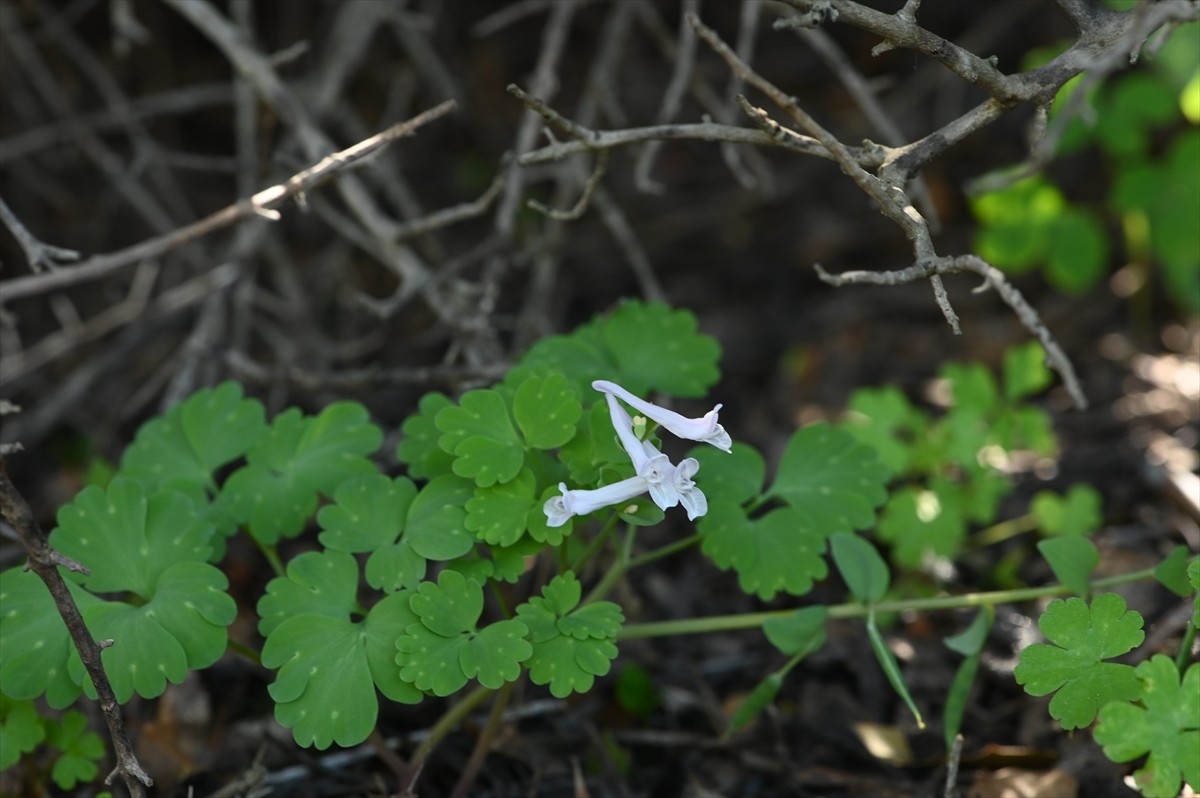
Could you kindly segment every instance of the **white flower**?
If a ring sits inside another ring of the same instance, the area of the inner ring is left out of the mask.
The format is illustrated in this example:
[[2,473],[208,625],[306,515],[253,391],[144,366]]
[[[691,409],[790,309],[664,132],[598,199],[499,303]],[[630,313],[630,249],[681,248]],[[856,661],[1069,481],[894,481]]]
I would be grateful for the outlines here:
[[672,487],[687,514],[690,521],[706,514],[708,508],[706,496],[695,484],[691,478],[699,469],[699,462],[693,458],[686,458],[675,468],[672,477]]
[[606,394],[611,419],[615,430],[638,475],[646,480],[652,500],[663,510],[676,506],[680,499],[673,486],[674,467],[667,456],[658,451],[653,445],[646,441],[639,440],[632,430],[632,421],[628,414],[611,394]]
[[592,490],[567,490],[565,483],[558,484],[562,495],[548,500],[544,505],[544,511],[547,517],[547,527],[559,527],[566,523],[571,517],[585,515],[603,507],[626,502],[644,493],[650,488],[644,477],[635,476],[624,480]]
[[726,452],[730,452],[732,442],[730,436],[718,422],[718,413],[723,405],[719,404],[701,418],[693,419],[641,399],[613,382],[602,380],[597,380],[592,383],[593,388],[610,396],[618,397],[642,414],[662,426],[679,438],[708,443]]

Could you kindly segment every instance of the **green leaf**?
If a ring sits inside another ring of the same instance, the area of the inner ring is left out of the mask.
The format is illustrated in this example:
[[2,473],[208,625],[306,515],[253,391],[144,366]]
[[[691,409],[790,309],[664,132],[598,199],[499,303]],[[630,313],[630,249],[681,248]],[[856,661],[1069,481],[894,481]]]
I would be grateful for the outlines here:
[[45,737],[46,732],[33,700],[15,700],[0,692],[0,771],[5,770],[17,763],[23,754],[33,751]]
[[953,749],[955,739],[961,729],[966,705],[981,659],[981,654],[976,653],[967,657],[958,667],[947,695],[943,713],[944,742],[948,752]]
[[349,553],[369,552],[394,543],[403,530],[406,515],[417,493],[416,487],[409,479],[402,477],[392,480],[381,474],[372,474],[344,482],[335,491],[333,504],[321,508],[316,519],[323,531],[317,537],[326,548]]
[[271,579],[257,606],[260,621],[258,626],[260,634],[268,637],[284,620],[294,616],[315,615],[346,619],[356,607],[356,595],[358,579],[358,567],[353,557],[347,553],[331,550],[323,552],[304,552],[288,563],[285,576]]
[[984,643],[988,642],[988,634],[995,611],[990,607],[982,607],[967,627],[958,634],[946,637],[946,647],[965,656],[954,675],[954,679],[946,696],[946,707],[942,711],[942,723],[947,752],[954,748],[954,739],[962,728],[962,716],[966,711],[967,701],[983,655]]
[[1179,110],[1172,92],[1160,79],[1148,74],[1132,73],[1124,76],[1102,95],[1102,102],[1097,114],[1095,132],[1100,144],[1109,154],[1119,157],[1132,157],[1145,153],[1149,146],[1149,134],[1155,128],[1179,118]]
[[483,541],[492,545],[510,546],[516,543],[525,532],[531,511],[537,503],[535,498],[536,478],[529,469],[523,469],[515,478],[508,482],[491,487],[477,488],[466,504],[467,515],[465,521],[465,527]]
[[[200,562],[180,562],[167,569],[158,580],[151,600],[139,606],[113,601],[92,606],[83,617],[96,639],[112,639],[115,643],[102,651],[101,660],[118,702],[127,702],[134,692],[145,698],[154,698],[163,693],[167,682],[180,683],[189,671],[209,667],[224,654],[228,642],[227,629],[237,615],[236,603],[225,591],[228,585],[225,575],[209,564]],[[82,684],[87,695],[95,699],[96,693],[77,653],[72,652],[68,661],[68,669],[72,679]]]
[[722,737],[727,738],[744,727],[752,720],[773,703],[782,687],[784,675],[778,671],[769,675],[751,691],[733,713],[724,732]]
[[617,370],[617,365],[603,339],[598,322],[592,322],[578,328],[570,335],[549,336],[538,341],[523,355],[513,377],[521,377],[521,370],[531,373],[554,371],[561,373],[571,380],[582,396],[587,394],[593,381],[600,379],[610,379]]
[[1046,276],[1051,285],[1058,290],[1070,294],[1079,294],[1096,286],[1108,271],[1109,251],[1107,234],[1101,222],[1089,211],[1069,207],[1050,226],[1046,268]]
[[293,537],[301,532],[308,520],[316,512],[318,493],[330,496],[340,484],[354,477],[374,473],[377,469],[366,456],[376,451],[382,440],[381,430],[369,423],[367,411],[359,403],[339,402],[328,406],[316,417],[306,418],[294,407],[277,416],[269,429],[248,452],[246,465],[230,476],[222,490],[231,511],[240,523],[248,523],[251,534],[263,545],[274,545],[282,537]]
[[629,459],[617,439],[605,401],[601,400],[595,402],[582,416],[575,435],[559,452],[560,460],[569,468],[570,480],[573,484],[584,486],[596,484],[600,479],[600,469],[606,465],[628,463]]
[[639,718],[648,718],[659,706],[662,700],[651,677],[645,669],[635,663],[623,667],[617,676],[614,693],[618,703],[622,709]]
[[929,491],[912,485],[891,494],[878,524],[878,537],[892,544],[895,561],[908,568],[917,568],[923,564],[927,556],[952,558],[958,553],[967,531],[966,521],[963,516],[961,492],[957,486],[947,480],[936,478],[931,481]]
[[702,551],[721,568],[735,570],[738,574],[740,587],[747,593],[755,593],[764,600],[770,600],[781,590],[796,596],[804,595],[811,589],[815,580],[823,579],[829,573],[823,556],[826,537],[807,514],[790,507],[776,509],[759,518],[751,520],[737,504],[722,502],[710,504],[708,513],[697,522],[698,529],[703,536]]
[[1063,497],[1050,491],[1042,491],[1036,494],[1031,503],[1031,510],[1037,520],[1042,533],[1050,535],[1086,535],[1098,529],[1102,522],[1100,494],[1088,485],[1078,484],[1071,487]]
[[582,416],[583,411],[575,390],[567,378],[560,373],[549,373],[542,376],[534,375],[529,377],[517,388],[513,401],[513,413],[528,445],[540,449],[550,449],[564,445],[576,434],[575,425]]
[[460,662],[464,675],[469,678],[476,678],[482,686],[496,690],[506,682],[515,681],[521,674],[520,663],[530,658],[533,648],[525,639],[528,629],[521,623],[513,619],[494,623],[478,631],[476,635],[463,649],[460,656]]
[[958,634],[947,637],[943,642],[950,649],[967,657],[974,656],[982,651],[988,635],[992,621],[993,611],[986,607],[979,610],[968,627]]
[[517,617],[525,626],[532,651],[527,663],[532,683],[549,686],[553,696],[563,699],[572,692],[585,692],[591,689],[595,677],[607,674],[618,651],[613,643],[624,619],[621,609],[611,602],[601,601],[578,607],[582,589],[575,575],[568,572],[557,577],[543,588],[542,597],[532,597],[516,609]]
[[423,700],[424,695],[411,684],[400,678],[400,669],[396,661],[396,641],[405,634],[408,627],[419,622],[419,618],[409,604],[414,591],[403,590],[384,597],[372,607],[362,626],[368,667],[377,689],[391,700],[407,704],[415,704]]
[[1096,596],[1090,606],[1079,598],[1052,601],[1038,620],[1044,636],[1056,645],[1034,644],[1022,651],[1015,673],[1016,679],[1030,695],[1040,696],[1056,692],[1050,704],[1050,713],[1067,730],[1084,727],[1091,723],[1104,701],[1136,699],[1141,690],[1132,667],[1102,661],[1123,654],[1140,645],[1144,638],[1141,615],[1134,611],[1127,611],[1124,599],[1117,594],[1107,593]]
[[530,657],[533,649],[525,639],[528,630],[524,624],[516,620],[500,621],[477,631],[476,626],[483,607],[483,593],[479,585],[453,570],[445,570],[436,583],[424,582],[410,601],[411,610],[420,618],[420,623],[411,624],[396,642],[401,678],[422,690],[441,696],[450,695],[462,688],[469,678],[476,678],[484,687],[495,688],[520,676],[520,663]]
[[1114,700],[1104,705],[1100,711],[1094,739],[1103,746],[1105,755],[1114,762],[1127,762],[1149,753],[1146,764],[1134,773],[1135,782],[1146,798],[1172,798],[1179,794],[1182,779],[1194,789],[1200,788],[1200,665],[1191,664],[1181,682],[1175,665],[1168,657],[1159,654],[1137,666],[1136,673],[1141,685],[1140,705]]
[[437,583],[429,582],[422,583],[410,601],[411,608],[429,630],[444,637],[451,637],[473,631],[483,608],[483,594],[479,585],[452,571],[447,571],[440,576]]
[[264,667],[279,669],[267,690],[276,703],[275,717],[283,725],[292,729],[293,737],[299,745],[324,749],[335,743],[343,747],[356,745],[366,739],[375,726],[378,710],[375,688],[361,626],[345,618],[313,614],[296,614],[274,626],[263,645],[261,659]]
[[401,535],[418,490],[411,481],[403,477],[391,480],[379,473],[348,480],[336,489],[333,504],[320,509],[317,518],[322,530],[318,539],[329,549],[351,553],[372,551],[365,570],[368,585],[391,592],[407,587],[413,587],[424,577],[427,560],[415,551],[409,541],[410,535]]
[[507,404],[503,396],[495,390],[481,389],[466,392],[460,399],[458,405],[444,408],[435,416],[435,424],[443,434],[438,443],[445,451],[454,453],[453,472],[459,476],[474,480],[478,486],[485,487],[511,480],[519,473],[524,462],[524,447],[510,417]]
[[199,485],[211,492],[216,489],[211,475],[220,467],[243,455],[266,429],[264,408],[257,399],[244,399],[241,386],[233,382],[225,382],[217,387],[198,391],[160,417],[148,421],[139,428],[134,441],[125,451],[121,460],[121,473],[143,482],[147,487]]
[[875,519],[874,509],[886,499],[885,486],[889,478],[888,469],[878,459],[873,450],[855,440],[850,434],[823,424],[814,424],[799,430],[792,435],[785,449],[773,484],[767,494],[780,498],[811,516],[813,527],[825,536],[838,532],[847,532],[872,526]]
[[1167,589],[1184,598],[1192,596],[1193,590],[1188,580],[1187,570],[1189,559],[1189,551],[1186,546],[1178,545],[1171,552],[1154,570],[1155,578]]
[[441,435],[435,424],[435,416],[445,408],[453,406],[454,402],[441,392],[430,392],[423,396],[418,405],[418,413],[409,416],[401,426],[403,437],[396,447],[397,459],[408,466],[408,472],[411,477],[419,479],[429,479],[452,472],[453,454],[442,449],[438,443]]
[[648,497],[644,495],[630,500],[619,507],[617,514],[621,521],[634,526],[654,526],[662,522],[665,517],[665,512],[660,508]]
[[875,548],[866,540],[856,535],[845,533],[837,533],[830,538],[830,548],[835,563],[843,579],[856,599],[865,604],[873,604],[881,600],[886,593],[890,582],[890,575],[886,564]]
[[1065,199],[1059,190],[1043,177],[1037,176],[1019,181],[1002,190],[978,196],[971,201],[972,210],[982,223],[975,237],[975,249],[981,257],[1001,269],[1016,274],[1026,271],[1043,259],[1048,245],[1050,227],[1066,205]]
[[[72,704],[81,693],[80,684],[69,675],[68,661],[75,649],[47,586],[32,572],[16,567],[0,573],[0,693],[15,699],[33,699],[44,694],[49,707],[60,709]],[[101,601],[71,581],[66,581],[67,587],[80,611],[86,614]]]
[[46,743],[62,752],[57,758],[51,772],[51,778],[60,789],[73,790],[77,784],[94,782],[99,772],[98,764],[106,754],[104,743],[99,735],[87,729],[87,718],[81,713],[73,710],[65,713],[59,722],[47,722]]
[[445,475],[431,480],[419,492],[409,507],[404,538],[417,554],[429,560],[442,561],[453,559],[469,552],[475,543],[474,537],[465,531],[466,510],[465,505],[473,494],[474,486],[467,480],[451,475]]
[[[720,355],[720,347],[712,337],[697,332],[697,320],[691,312],[673,309],[664,304],[626,301],[603,322],[602,335],[622,375],[619,382],[634,393],[661,391],[677,397],[702,397],[719,378],[717,365]],[[612,380],[612,375],[601,375]]]
[[793,656],[801,654],[806,655],[822,648],[826,640],[824,625],[827,617],[827,609],[823,606],[812,606],[798,609],[787,615],[768,618],[763,624],[763,630],[769,641],[785,655]]
[[93,592],[131,591],[144,599],[149,599],[160,576],[173,565],[189,561],[204,561],[211,552],[212,525],[199,516],[193,503],[181,493],[171,490],[161,490],[148,494],[141,483],[128,477],[116,477],[105,490],[93,485],[81,491],[72,502],[59,509],[58,527],[50,536],[51,545],[64,555],[85,565],[92,572],[81,580]]
[[982,418],[992,413],[999,401],[999,392],[994,378],[984,365],[977,363],[951,363],[944,366],[939,373],[942,379],[947,380],[951,387],[954,402],[952,412],[967,415],[973,418]]
[[925,729],[925,723],[921,714],[910,694],[894,656],[876,627],[873,610],[867,619],[867,630],[873,651],[892,687],[905,704],[921,729]]
[[1059,581],[1077,595],[1085,597],[1091,593],[1090,577],[1099,561],[1099,552],[1093,543],[1086,538],[1074,536],[1052,538],[1040,541],[1037,545],[1039,550],[1045,558]]
[[862,443],[872,448],[893,474],[899,475],[907,471],[912,459],[912,442],[921,436],[928,424],[923,414],[911,405],[905,395],[892,385],[877,389],[861,388],[852,394],[849,404],[849,412],[840,427],[851,434]]
[[1045,352],[1036,340],[1027,343],[1011,347],[1005,351],[1003,360],[1004,396],[1008,401],[1013,402],[1039,393],[1052,383],[1052,375],[1045,363]]
[[1200,558],[1195,558],[1188,564],[1187,573],[1189,582],[1196,593],[1195,605],[1195,609],[1192,619],[1193,626],[1200,628]]
[[759,495],[765,480],[765,464],[761,455],[755,448],[739,442],[734,442],[730,453],[723,452],[709,445],[699,446],[688,452],[688,456],[695,458],[700,464],[703,489],[710,503],[722,503],[742,504]]

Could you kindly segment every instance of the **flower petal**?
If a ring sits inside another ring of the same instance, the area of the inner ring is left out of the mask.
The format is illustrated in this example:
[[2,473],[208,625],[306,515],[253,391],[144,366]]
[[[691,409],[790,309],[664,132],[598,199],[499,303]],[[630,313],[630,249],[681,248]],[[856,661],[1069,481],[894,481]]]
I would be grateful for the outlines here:
[[591,384],[595,390],[605,393],[610,399],[610,415],[612,411],[612,397],[618,397],[642,414],[654,421],[678,437],[685,439],[708,443],[726,452],[730,452],[732,442],[730,436],[718,422],[719,411],[723,405],[719,404],[701,418],[688,418],[676,412],[644,400],[631,393],[616,383],[604,380],[596,380]]

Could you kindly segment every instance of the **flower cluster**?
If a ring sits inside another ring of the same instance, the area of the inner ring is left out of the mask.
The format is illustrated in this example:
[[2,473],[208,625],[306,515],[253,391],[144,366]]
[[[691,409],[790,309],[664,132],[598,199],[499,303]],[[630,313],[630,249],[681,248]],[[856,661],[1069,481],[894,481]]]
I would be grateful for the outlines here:
[[574,516],[587,514],[602,507],[622,503],[648,492],[655,503],[663,510],[682,504],[690,521],[704,515],[708,507],[706,497],[692,480],[699,468],[698,460],[688,457],[676,465],[649,441],[639,439],[633,430],[633,420],[618,400],[622,400],[646,417],[680,438],[708,443],[726,452],[731,450],[731,437],[717,421],[720,404],[702,418],[691,419],[642,399],[612,382],[597,379],[591,386],[605,395],[614,428],[636,471],[636,476],[593,490],[568,490],[564,482],[559,485],[562,495],[548,500],[544,507],[548,527],[558,527]]

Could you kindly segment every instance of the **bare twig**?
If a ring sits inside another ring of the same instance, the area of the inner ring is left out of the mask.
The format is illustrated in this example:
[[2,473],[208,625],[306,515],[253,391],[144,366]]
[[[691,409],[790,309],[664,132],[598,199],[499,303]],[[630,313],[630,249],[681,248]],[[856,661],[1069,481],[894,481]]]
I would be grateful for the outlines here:
[[4,201],[0,197],[0,219],[16,239],[25,253],[28,264],[35,274],[56,270],[62,263],[77,261],[81,254],[77,251],[50,245],[41,241],[28,231]]
[[70,561],[52,549],[26,501],[10,480],[4,459],[0,457],[0,514],[17,532],[29,556],[29,567],[47,586],[96,691],[100,707],[108,727],[117,760],[116,766],[104,781],[110,786],[118,775],[134,798],[143,798],[146,794],[145,788],[153,785],[153,781],[142,768],[128,738],[120,708],[101,663],[101,645],[94,639],[57,568],[63,566],[81,573],[88,573],[82,565]]
[[92,257],[70,269],[22,277],[6,282],[0,304],[6,304],[28,296],[48,292],[102,277],[141,261],[158,257],[185,243],[233,224],[256,216],[272,220],[279,219],[279,213],[274,209],[288,198],[302,194],[396,140],[411,134],[420,127],[450,112],[454,107],[453,101],[448,101],[346,149],[328,156],[285,181],[239,201],[196,222],[116,252]]
[[[936,253],[927,224],[912,204],[902,185],[870,175],[851,158],[844,145],[812,119],[794,100],[742,62],[716,34],[693,17],[691,21],[700,36],[749,84],[765,94],[797,123],[831,152],[842,169],[860,188],[877,202],[883,214],[897,223],[905,232],[913,246],[915,265],[909,269],[889,273],[894,279],[903,274],[905,281],[924,277],[930,280],[936,302],[956,334],[960,332],[958,318],[951,305],[941,279],[941,274],[961,271],[973,271],[983,276],[1041,343],[1051,367],[1059,373],[1076,406],[1082,410],[1088,404],[1070,362],[1033,309],[1016,288],[1009,283],[1001,272],[975,256],[941,257]],[[755,107],[743,98],[742,103],[747,115],[767,132],[777,131],[781,126],[769,119],[765,111]],[[853,277],[834,278],[817,265],[817,271],[824,281],[837,285],[852,282],[877,282],[876,272],[855,272]]]

